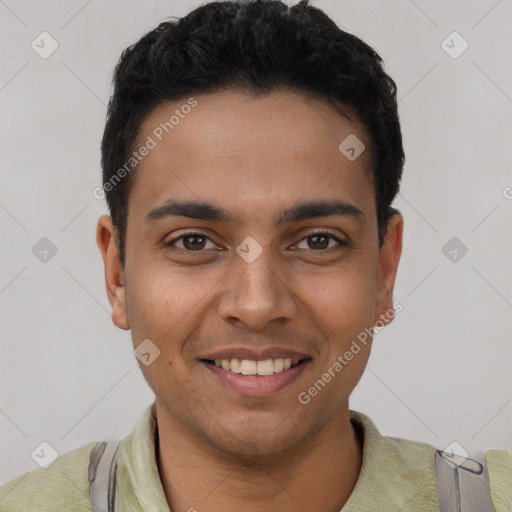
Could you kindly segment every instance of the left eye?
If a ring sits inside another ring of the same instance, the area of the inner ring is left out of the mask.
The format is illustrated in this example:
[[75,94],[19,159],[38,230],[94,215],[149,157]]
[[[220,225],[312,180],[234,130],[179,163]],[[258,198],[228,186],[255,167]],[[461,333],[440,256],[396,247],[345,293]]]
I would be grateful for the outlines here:
[[[343,246],[347,244],[337,237],[329,233],[315,233],[309,235],[302,239],[296,247],[300,249],[306,249],[321,250],[328,249],[337,244]],[[308,247],[298,247],[304,240]],[[330,245],[330,241],[335,241],[335,244]]]

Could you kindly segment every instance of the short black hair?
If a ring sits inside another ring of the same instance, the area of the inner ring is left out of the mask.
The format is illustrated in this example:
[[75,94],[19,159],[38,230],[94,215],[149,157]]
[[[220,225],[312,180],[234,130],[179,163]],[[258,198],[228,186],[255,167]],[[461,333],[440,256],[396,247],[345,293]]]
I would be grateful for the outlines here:
[[197,8],[184,17],[163,22],[133,45],[124,50],[114,71],[113,92],[108,105],[107,118],[101,146],[103,187],[116,231],[121,260],[124,265],[128,197],[135,173],[126,165],[134,149],[141,125],[150,112],[162,102],[183,99],[199,93],[212,93],[228,90],[242,90],[257,94],[266,94],[279,90],[292,90],[326,100],[336,108],[349,107],[361,122],[370,140],[370,171],[375,194],[380,248],[385,237],[389,218],[398,212],[390,205],[398,192],[405,158],[397,107],[395,82],[385,73],[381,57],[369,46],[357,37],[342,30],[321,10],[303,0],[292,6],[276,0],[236,0],[211,2]]

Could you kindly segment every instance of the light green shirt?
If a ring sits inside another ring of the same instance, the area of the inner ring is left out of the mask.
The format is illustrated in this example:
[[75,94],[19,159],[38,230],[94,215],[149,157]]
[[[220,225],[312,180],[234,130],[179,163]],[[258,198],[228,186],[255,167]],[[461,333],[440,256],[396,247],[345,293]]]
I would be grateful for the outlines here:
[[[351,421],[362,430],[364,437],[362,466],[356,486],[341,512],[434,512],[439,510],[434,458],[435,448],[427,444],[393,437],[382,436],[370,418],[359,412],[350,410]],[[46,469],[38,469],[25,474],[0,487],[0,512],[58,511],[90,512],[88,476],[89,455],[97,443],[92,443],[61,456]],[[160,479],[155,456],[156,415],[154,403],[146,409],[133,432],[121,441],[118,469],[120,512],[170,512]],[[496,512],[510,512],[512,508],[512,452],[504,450],[487,450],[486,455],[493,501]],[[191,507],[201,510],[201,505],[192,503]]]

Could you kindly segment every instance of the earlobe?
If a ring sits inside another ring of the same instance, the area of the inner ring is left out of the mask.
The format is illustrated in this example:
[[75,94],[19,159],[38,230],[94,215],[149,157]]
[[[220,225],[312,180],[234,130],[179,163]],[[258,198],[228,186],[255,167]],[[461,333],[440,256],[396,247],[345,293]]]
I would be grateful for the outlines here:
[[126,307],[126,294],[124,270],[122,265],[116,240],[116,231],[111,216],[104,215],[99,218],[96,233],[96,241],[101,253],[104,264],[104,272],[107,295],[112,308],[112,319],[114,324],[121,329],[126,330],[130,329],[129,325]]
[[380,252],[379,261],[379,279],[377,295],[376,313],[375,322],[379,320],[385,324],[389,324],[392,320],[394,316],[393,311],[393,301],[392,296],[397,272],[402,250],[403,225],[404,223],[402,215],[398,212],[389,219],[387,233]]

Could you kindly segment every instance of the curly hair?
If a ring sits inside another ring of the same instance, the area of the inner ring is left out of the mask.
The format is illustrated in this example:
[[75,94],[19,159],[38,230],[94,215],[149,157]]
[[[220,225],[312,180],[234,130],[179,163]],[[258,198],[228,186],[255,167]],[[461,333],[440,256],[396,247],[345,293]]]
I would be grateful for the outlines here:
[[121,259],[124,265],[128,196],[135,174],[131,172],[112,186],[112,178],[129,158],[134,149],[141,124],[154,108],[164,101],[183,99],[193,94],[237,90],[266,94],[282,89],[300,92],[328,101],[334,108],[348,107],[354,112],[366,131],[370,144],[370,170],[376,201],[379,243],[381,247],[387,231],[388,219],[398,211],[390,206],[399,189],[405,159],[397,107],[395,81],[385,73],[381,57],[369,46],[357,37],[342,30],[321,10],[308,4],[308,0],[303,0],[292,6],[276,0],[237,0],[206,3],[185,16],[163,22],[123,52],[114,70],[113,91],[108,107],[106,124],[101,145],[101,158],[105,195],[117,234],[117,240]]

